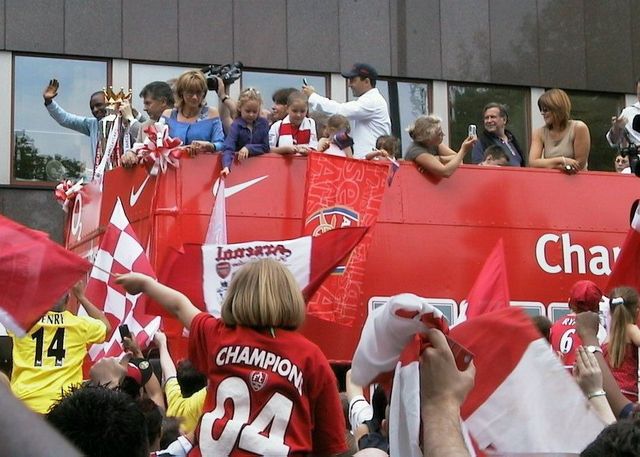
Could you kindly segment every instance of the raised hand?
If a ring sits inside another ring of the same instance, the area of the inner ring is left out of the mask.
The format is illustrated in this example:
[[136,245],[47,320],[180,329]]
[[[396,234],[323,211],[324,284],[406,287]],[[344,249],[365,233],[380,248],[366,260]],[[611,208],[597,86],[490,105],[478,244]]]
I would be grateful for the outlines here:
[[55,79],[50,79],[48,86],[44,89],[43,93],[43,97],[46,105],[50,104],[53,99],[58,95],[59,82]]

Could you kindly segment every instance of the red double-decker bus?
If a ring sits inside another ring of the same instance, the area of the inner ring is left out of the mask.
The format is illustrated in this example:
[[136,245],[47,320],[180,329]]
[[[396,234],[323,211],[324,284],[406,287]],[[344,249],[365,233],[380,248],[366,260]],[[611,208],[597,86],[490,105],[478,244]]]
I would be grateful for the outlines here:
[[[403,292],[411,292],[430,299],[443,310],[450,320],[454,320],[485,259],[501,237],[504,241],[512,306],[523,306],[532,314],[546,314],[553,319],[565,312],[569,288],[578,279],[589,279],[604,288],[629,225],[629,208],[640,193],[640,182],[635,176],[601,172],[588,172],[569,176],[554,170],[462,166],[451,179],[438,180],[419,172],[413,163],[403,163],[385,194],[366,262],[364,294],[354,325],[349,327],[308,317],[302,331],[322,348],[329,359],[335,361],[350,360],[369,309],[385,301],[386,297]],[[181,243],[203,243],[214,201],[212,189],[220,168],[218,155],[202,155],[195,158],[182,158],[180,167],[154,177],[148,175],[146,168],[116,169],[105,174],[102,193],[94,184],[87,185],[76,198],[66,225],[66,246],[89,258],[97,250],[101,235],[118,197],[138,236],[145,243],[155,272],[161,271],[170,248]],[[244,162],[234,168],[226,183],[228,238],[230,243],[254,240],[284,240],[302,235],[307,158],[268,154]],[[181,329],[169,323],[169,335],[177,341],[180,337]]]

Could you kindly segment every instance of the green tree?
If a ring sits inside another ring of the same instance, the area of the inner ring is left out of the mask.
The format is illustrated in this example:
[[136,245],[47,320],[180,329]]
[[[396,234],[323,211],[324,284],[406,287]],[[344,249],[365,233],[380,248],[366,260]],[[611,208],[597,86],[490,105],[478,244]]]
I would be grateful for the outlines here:
[[53,160],[59,162],[64,169],[57,168],[63,172],[63,178],[76,179],[80,177],[84,168],[83,162],[56,154],[52,155],[41,154],[35,145],[34,140],[23,131],[15,133],[14,139],[15,149],[15,177],[21,180],[42,181],[49,182],[53,180],[47,176],[47,164]]

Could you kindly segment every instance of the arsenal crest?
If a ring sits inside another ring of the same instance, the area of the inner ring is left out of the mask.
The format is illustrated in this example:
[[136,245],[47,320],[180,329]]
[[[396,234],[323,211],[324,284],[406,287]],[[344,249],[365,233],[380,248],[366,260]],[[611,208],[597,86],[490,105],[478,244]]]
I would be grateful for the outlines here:
[[250,375],[250,384],[253,390],[257,392],[262,389],[265,385],[268,377],[266,373],[261,371],[252,371]]
[[216,271],[219,277],[223,279],[224,279],[229,275],[231,270],[231,266],[230,263],[225,261],[226,262],[218,262],[216,265]]

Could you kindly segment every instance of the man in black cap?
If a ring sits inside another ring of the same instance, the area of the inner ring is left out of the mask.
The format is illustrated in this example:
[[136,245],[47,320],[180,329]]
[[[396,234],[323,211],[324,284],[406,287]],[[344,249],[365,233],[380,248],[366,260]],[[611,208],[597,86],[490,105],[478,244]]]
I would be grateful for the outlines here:
[[349,72],[342,73],[343,77],[348,78],[349,85],[356,100],[344,103],[340,103],[318,95],[312,86],[303,86],[303,91],[309,98],[309,105],[311,110],[323,112],[330,115],[339,114],[348,118],[352,126],[351,131],[354,142],[353,150],[355,158],[365,158],[368,153],[375,149],[377,138],[383,135],[391,135],[391,124],[387,102],[375,86],[378,78],[377,72],[372,66],[362,63],[355,63]]

